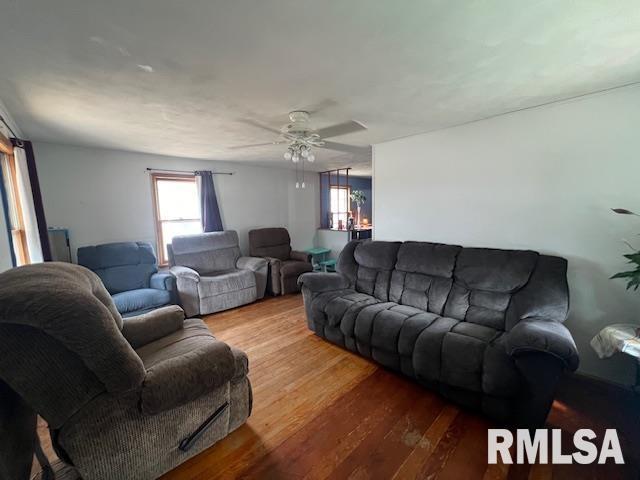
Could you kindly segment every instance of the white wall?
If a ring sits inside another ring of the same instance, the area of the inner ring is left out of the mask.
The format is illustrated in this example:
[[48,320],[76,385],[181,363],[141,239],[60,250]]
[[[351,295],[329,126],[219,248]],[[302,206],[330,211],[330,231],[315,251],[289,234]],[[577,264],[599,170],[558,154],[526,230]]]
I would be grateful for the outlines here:
[[[8,269],[12,267],[11,256],[11,252],[4,213],[4,206],[0,198],[0,272]],[[17,135],[21,135],[21,132],[6,109],[3,103],[0,100],[0,114],[11,126],[11,127]],[[5,137],[10,138],[12,135],[6,127],[0,121],[0,131]]]
[[289,224],[288,225],[289,231],[292,241],[292,248],[296,250],[305,250],[313,247],[315,243],[316,230],[319,224],[320,213],[319,208],[319,177],[317,173],[305,173],[305,179],[306,189],[295,189],[295,173],[291,172],[292,178],[288,183],[288,190],[289,194],[288,201]]
[[[34,147],[46,216],[49,225],[69,228],[73,255],[79,246],[108,242],[134,240],[156,243],[153,215],[150,178],[146,168],[176,169],[181,170],[207,169],[234,172],[233,176],[213,176],[225,228],[238,230],[242,252],[248,253],[247,231],[253,228],[272,226],[290,227],[294,248],[307,248],[312,246],[316,223],[315,218],[317,207],[312,200],[318,196],[316,187],[295,191],[295,175],[292,170],[249,166],[238,163],[194,160],[36,142]],[[313,223],[307,217],[314,217]]]
[[318,229],[316,233],[316,246],[328,248],[332,251],[325,257],[328,259],[337,259],[342,250],[350,240],[350,232],[325,229]]
[[612,214],[609,207],[623,207],[640,212],[640,107],[640,87],[630,87],[567,102],[515,113],[466,125],[380,144],[374,147],[375,235],[378,240],[421,240],[501,248],[530,248],[568,258],[571,311],[567,324],[577,342],[581,357],[581,371],[618,382],[631,384],[635,365],[622,354],[611,360],[599,360],[589,346],[589,339],[607,324],[640,321],[640,292],[626,292],[624,282],[608,280],[612,274],[627,268],[621,254],[628,252],[620,239],[628,238],[640,249],[640,223],[637,218]]

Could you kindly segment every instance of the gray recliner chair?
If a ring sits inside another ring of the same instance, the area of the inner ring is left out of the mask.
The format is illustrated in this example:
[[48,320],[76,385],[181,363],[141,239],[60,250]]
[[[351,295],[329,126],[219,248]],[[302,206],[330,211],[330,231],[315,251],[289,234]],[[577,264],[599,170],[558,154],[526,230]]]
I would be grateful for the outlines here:
[[241,256],[237,232],[232,230],[212,232],[174,237],[169,247],[170,270],[176,277],[180,303],[188,317],[213,313],[247,304],[264,297],[267,282],[268,264],[266,260],[261,258]]
[[221,439],[244,423],[252,408],[252,394],[248,377],[248,360],[244,353],[216,339],[200,319],[184,320],[183,310],[176,306],[168,306],[140,316],[122,319],[109,294],[96,274],[83,267],[64,263],[46,263],[13,269],[0,274],[0,478],[18,480],[29,478],[36,437],[36,414],[48,422],[54,447],[61,460],[74,467],[83,479],[153,480]]
[[269,273],[267,283],[267,292],[273,296],[283,295],[300,291],[297,281],[299,276],[304,273],[313,271],[310,254],[304,252],[292,250],[290,236],[286,228],[263,228],[249,231],[249,238],[250,254],[255,257],[264,257],[269,263]]

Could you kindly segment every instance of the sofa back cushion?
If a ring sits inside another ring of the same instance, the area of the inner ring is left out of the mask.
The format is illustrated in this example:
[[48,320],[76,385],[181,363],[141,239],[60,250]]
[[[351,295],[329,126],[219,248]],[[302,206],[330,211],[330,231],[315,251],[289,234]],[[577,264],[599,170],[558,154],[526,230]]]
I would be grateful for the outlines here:
[[250,255],[258,257],[273,257],[284,261],[290,258],[291,247],[290,244],[291,242],[289,234],[286,228],[264,228],[249,231],[249,237]]
[[526,286],[534,271],[539,256],[538,252],[479,248],[463,248],[458,255],[453,275],[454,282],[444,309],[445,316],[487,326],[504,331],[507,312],[513,295]]
[[149,280],[152,274],[158,272],[156,256],[150,243],[143,242],[119,242],[78,248],[78,263],[95,272],[101,280],[111,295],[126,291],[144,288],[149,288]]
[[172,256],[172,264],[191,268],[203,275],[210,273],[235,269],[237,261],[240,256],[239,242],[237,232],[232,230],[218,232],[210,232],[194,235],[177,236],[173,238],[171,246]]
[[448,297],[454,282],[453,277],[457,256],[461,250],[459,246],[422,242],[405,242],[399,247],[395,268],[392,273],[389,296],[389,300],[404,305],[408,305],[429,312],[442,315]]
[[86,403],[103,391],[116,393],[139,389],[144,379],[145,372],[142,362],[121,332],[123,321],[111,297],[96,274],[81,266],[57,262],[47,262],[11,269],[0,274],[0,379],[5,381],[48,421],[51,428],[57,428]]
[[562,322],[566,319],[569,303],[566,277],[567,263],[563,258],[539,254],[533,251],[472,248],[424,242],[365,242],[351,241],[343,250],[337,262],[337,270],[347,277],[357,291],[371,295],[384,302],[389,301],[423,310],[438,315],[502,330],[510,330],[519,320],[535,316],[542,316],[550,320]]
[[371,241],[373,242],[351,242],[343,251],[338,262],[338,270],[348,276],[357,291],[374,296],[382,301],[388,301],[391,273],[395,265],[397,252],[401,242]]

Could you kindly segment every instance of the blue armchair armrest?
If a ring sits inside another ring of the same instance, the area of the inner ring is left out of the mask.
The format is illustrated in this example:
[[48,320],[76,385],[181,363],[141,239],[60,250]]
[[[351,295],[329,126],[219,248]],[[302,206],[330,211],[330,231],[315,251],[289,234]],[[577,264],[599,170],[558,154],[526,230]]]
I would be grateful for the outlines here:
[[165,290],[175,292],[176,288],[176,280],[173,274],[169,272],[158,272],[150,276],[150,288],[160,290]]

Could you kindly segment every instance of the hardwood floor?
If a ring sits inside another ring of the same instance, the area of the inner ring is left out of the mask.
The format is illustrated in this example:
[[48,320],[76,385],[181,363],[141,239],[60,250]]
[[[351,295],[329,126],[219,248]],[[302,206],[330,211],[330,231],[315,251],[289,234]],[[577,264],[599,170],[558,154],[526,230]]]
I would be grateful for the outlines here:
[[640,444],[640,427],[637,398],[626,392],[571,377],[564,381],[548,421],[548,427],[562,428],[566,449],[576,428],[592,428],[601,436],[605,428],[618,428],[627,465],[536,465],[530,466],[486,465],[487,429],[492,425],[483,417],[461,409],[400,375],[385,370],[369,361],[318,338],[307,329],[301,295],[266,299],[245,307],[205,317],[205,321],[217,337],[246,351],[250,362],[250,376],[254,393],[254,411],[246,424],[216,445],[163,476],[163,480],[253,479],[414,479],[581,479],[586,478],[637,479],[640,465],[637,449]]
[[576,428],[592,428],[600,434],[607,428],[618,427],[627,466],[539,465],[530,466],[487,465],[486,458],[488,421],[483,417],[459,408],[401,376],[383,369],[369,361],[318,338],[307,329],[300,294],[270,299],[238,309],[206,317],[205,321],[217,337],[246,351],[250,362],[250,377],[254,391],[254,411],[246,424],[221,442],[164,476],[163,480],[199,480],[221,478],[298,479],[432,479],[561,479],[602,478],[613,479],[638,478],[639,464],[636,451],[640,437],[636,399],[616,389],[606,390],[601,387],[568,379],[564,383],[549,419],[549,427],[564,429],[566,447]]

